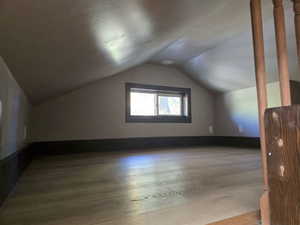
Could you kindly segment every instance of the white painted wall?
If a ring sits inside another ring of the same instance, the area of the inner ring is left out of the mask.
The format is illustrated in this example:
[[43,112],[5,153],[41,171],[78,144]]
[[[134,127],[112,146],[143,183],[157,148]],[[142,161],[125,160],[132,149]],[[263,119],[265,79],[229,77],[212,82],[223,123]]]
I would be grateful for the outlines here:
[[22,90],[14,79],[4,61],[0,56],[0,99],[1,103],[0,124],[0,160],[19,150],[26,144],[25,135],[25,131],[24,127],[28,125],[28,113],[31,106]]
[[[218,95],[215,101],[215,130],[217,136],[236,136],[255,137],[259,137],[258,112],[258,107],[257,100],[256,87],[249,88],[233,91]],[[276,107],[280,106],[280,95],[279,82],[276,82],[267,84],[268,93],[268,97],[269,107]]]
[[[115,76],[103,79],[90,85],[46,102],[33,108],[31,134],[32,141],[82,140],[93,139],[140,137],[177,136],[201,136],[210,135],[209,130],[209,126],[213,124],[213,118],[214,96],[209,92],[184,74],[173,68],[151,64],[145,64]],[[146,84],[161,85],[189,88],[192,88],[192,124],[163,123],[125,123],[125,82],[133,82]]]

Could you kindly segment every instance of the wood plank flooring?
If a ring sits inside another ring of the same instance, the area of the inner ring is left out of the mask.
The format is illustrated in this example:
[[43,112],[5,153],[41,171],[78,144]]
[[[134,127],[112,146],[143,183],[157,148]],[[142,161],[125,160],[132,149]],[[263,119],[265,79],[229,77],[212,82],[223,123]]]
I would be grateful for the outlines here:
[[25,172],[13,193],[0,211],[0,225],[7,225],[202,225],[250,212],[258,209],[259,198],[262,192],[262,181],[259,150],[232,148],[206,147],[204,148],[192,148],[149,150],[113,153],[90,153],[56,156],[48,156],[34,161]]
[[248,213],[238,216],[221,221],[209,224],[207,225],[259,225],[260,223],[259,224],[260,217],[259,212],[251,212],[249,213]]

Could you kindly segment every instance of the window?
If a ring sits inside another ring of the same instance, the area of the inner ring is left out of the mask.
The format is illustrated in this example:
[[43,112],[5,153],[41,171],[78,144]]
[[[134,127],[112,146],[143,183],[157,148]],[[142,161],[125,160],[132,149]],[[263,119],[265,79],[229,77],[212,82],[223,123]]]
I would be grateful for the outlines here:
[[191,123],[191,89],[185,88],[168,87],[164,86],[145,85],[141,84],[127,83],[126,86],[126,122],[166,122],[187,123]]

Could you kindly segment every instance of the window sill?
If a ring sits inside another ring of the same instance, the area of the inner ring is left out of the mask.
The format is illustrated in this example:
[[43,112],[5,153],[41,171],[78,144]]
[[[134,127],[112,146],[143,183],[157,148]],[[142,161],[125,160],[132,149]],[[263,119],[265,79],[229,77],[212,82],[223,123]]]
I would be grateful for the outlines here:
[[192,123],[191,117],[181,116],[130,116],[126,118],[126,122],[129,123]]

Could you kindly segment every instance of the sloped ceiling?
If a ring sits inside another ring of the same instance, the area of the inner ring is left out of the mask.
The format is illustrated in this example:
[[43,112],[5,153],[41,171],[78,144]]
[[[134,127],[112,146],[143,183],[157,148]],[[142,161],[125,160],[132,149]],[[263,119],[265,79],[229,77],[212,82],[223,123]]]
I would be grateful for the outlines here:
[[[227,62],[234,65],[234,60],[241,60],[240,55],[232,57],[232,49],[242,48],[246,44],[246,52],[250,52],[251,44],[249,37],[250,23],[249,0],[183,0],[45,0],[41,1],[31,0],[22,1],[16,0],[1,0],[0,5],[0,53],[5,60],[16,79],[23,88],[33,103],[39,103],[51,97],[59,95],[105,77],[110,76],[147,61],[159,63],[164,60],[174,60],[177,65],[195,79],[212,89],[221,91],[235,89],[253,83],[253,79],[236,79],[239,75],[238,71],[224,70],[225,74],[221,73]],[[271,0],[265,0],[264,5],[264,15],[266,20],[271,19]],[[243,69],[252,70],[251,58],[246,57],[242,64]],[[229,41],[237,37],[237,46]],[[219,45],[223,53],[219,54],[216,50]],[[216,70],[220,73],[211,73]]]
[[[203,84],[210,89],[223,92],[255,86],[255,71],[252,42],[252,35],[250,26],[249,24],[249,29],[243,33],[239,34],[232,38],[223,42],[215,47],[204,52],[198,56],[191,59],[183,65],[185,71],[195,79]],[[279,81],[277,66],[277,59],[274,23],[273,19],[265,19],[264,28],[265,50],[266,62],[267,78],[268,82]],[[286,1],[286,25],[288,49],[289,63],[290,79],[300,81],[299,66],[297,60],[297,52],[295,35],[294,18],[292,6],[289,1]]]

